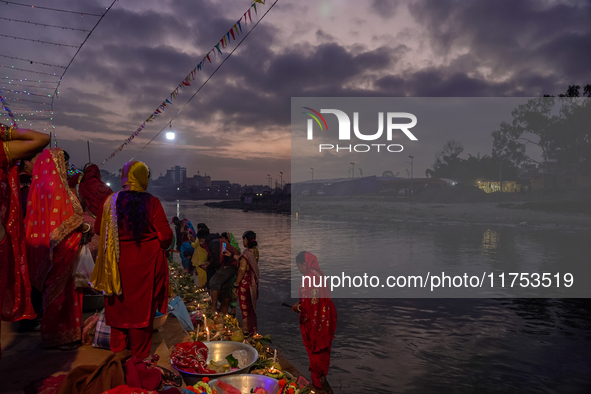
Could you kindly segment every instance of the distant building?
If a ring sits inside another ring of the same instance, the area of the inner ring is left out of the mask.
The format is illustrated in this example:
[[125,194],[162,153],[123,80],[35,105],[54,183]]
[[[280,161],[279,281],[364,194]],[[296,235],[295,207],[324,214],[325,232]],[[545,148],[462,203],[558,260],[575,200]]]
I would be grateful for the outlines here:
[[167,170],[166,177],[170,179],[174,185],[185,184],[187,171],[185,167],[175,166],[169,170]]
[[198,174],[193,176],[192,178],[186,178],[186,182],[185,183],[187,187],[200,188],[208,188],[212,186],[212,184],[211,177],[206,174],[203,176],[200,175],[198,170]]

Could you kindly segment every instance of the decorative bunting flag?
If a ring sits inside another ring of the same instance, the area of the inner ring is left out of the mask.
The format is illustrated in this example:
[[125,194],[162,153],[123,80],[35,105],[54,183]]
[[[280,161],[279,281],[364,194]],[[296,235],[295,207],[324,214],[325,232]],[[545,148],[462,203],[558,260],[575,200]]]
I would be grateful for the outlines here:
[[[167,104],[173,105],[172,100],[177,98],[179,93],[179,89],[183,89],[187,86],[191,86],[191,82],[196,80],[196,73],[203,70],[206,60],[212,63],[211,57],[212,51],[214,56],[223,55],[220,49],[220,43],[223,49],[229,46],[232,40],[236,40],[237,36],[242,33],[242,27],[241,22],[244,17],[245,27],[248,21],[252,22],[251,7],[257,12],[257,8],[256,3],[265,4],[265,0],[253,0],[253,2],[247,11],[243,15],[221,38],[216,44],[202,59],[183,81],[170,93],[170,99],[165,99],[159,106],[142,124],[125,142],[106,159],[101,164],[105,164],[108,160],[112,158],[127,145],[146,127],[146,123],[150,123],[160,115],[167,108]],[[14,118],[1,95],[0,97],[4,108],[9,114],[12,119],[13,125],[16,125]]]

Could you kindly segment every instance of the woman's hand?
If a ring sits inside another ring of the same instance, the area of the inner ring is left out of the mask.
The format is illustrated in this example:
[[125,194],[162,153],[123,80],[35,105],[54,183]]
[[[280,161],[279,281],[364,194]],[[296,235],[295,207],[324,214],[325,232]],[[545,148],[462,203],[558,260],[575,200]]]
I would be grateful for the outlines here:
[[229,257],[233,255],[233,253],[228,250],[227,250],[223,252],[224,255]]
[[302,312],[301,311],[301,305],[299,302],[297,303],[292,307],[292,311],[298,313]]

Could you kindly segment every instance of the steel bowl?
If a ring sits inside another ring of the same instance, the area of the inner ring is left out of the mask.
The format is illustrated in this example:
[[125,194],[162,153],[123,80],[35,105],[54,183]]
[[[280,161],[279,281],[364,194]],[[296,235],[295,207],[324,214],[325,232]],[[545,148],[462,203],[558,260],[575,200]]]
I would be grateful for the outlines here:
[[212,389],[216,389],[218,394],[226,394],[227,392],[217,385],[216,382],[221,381],[229,384],[238,389],[243,393],[252,393],[250,391],[262,386],[268,393],[277,393],[280,388],[277,380],[263,375],[251,374],[242,374],[240,375],[235,375],[223,377],[212,380],[208,383]]
[[238,350],[245,350],[247,354],[247,365],[240,369],[224,373],[204,374],[197,374],[199,373],[185,371],[175,366],[171,359],[171,366],[180,372],[186,384],[193,385],[200,381],[205,376],[212,377],[223,376],[243,372],[258,360],[258,352],[251,346],[242,342],[224,341],[212,341],[210,342],[203,342],[208,348],[208,352],[207,365],[212,360],[217,361],[224,360],[226,356]]

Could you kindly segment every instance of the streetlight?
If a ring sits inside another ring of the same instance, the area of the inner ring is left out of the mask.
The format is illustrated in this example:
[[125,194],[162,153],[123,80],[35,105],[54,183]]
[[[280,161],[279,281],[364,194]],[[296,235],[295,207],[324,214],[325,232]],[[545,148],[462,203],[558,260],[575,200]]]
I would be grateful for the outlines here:
[[411,167],[411,174],[410,191],[410,196],[412,201],[413,191],[413,166],[414,156],[410,156],[410,155],[407,157],[411,158],[411,163],[410,161]]
[[283,184],[282,178],[283,172],[280,172],[281,179],[280,186]]
[[314,179],[314,168],[309,168],[313,171],[311,171],[312,177],[312,182]]
[[351,162],[350,164],[352,165],[352,177],[354,180],[354,165],[356,164]]
[[270,174],[267,174],[268,179],[267,177],[269,187],[272,188],[272,176],[271,178]]

